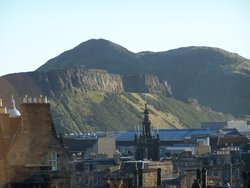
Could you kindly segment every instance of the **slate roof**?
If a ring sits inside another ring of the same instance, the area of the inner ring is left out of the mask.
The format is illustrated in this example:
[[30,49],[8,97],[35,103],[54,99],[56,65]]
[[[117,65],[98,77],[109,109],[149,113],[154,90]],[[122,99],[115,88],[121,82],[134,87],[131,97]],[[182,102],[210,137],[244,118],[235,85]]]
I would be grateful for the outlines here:
[[[168,140],[181,140],[190,138],[194,136],[207,136],[214,137],[218,136],[218,130],[216,129],[159,129],[158,133],[161,141]],[[135,130],[129,130],[121,134],[117,135],[116,138],[117,141],[130,141],[134,140],[134,137],[136,133]],[[234,128],[232,129],[225,129],[221,130],[220,134],[225,135],[240,135],[240,133]],[[155,130],[155,137],[157,133]]]

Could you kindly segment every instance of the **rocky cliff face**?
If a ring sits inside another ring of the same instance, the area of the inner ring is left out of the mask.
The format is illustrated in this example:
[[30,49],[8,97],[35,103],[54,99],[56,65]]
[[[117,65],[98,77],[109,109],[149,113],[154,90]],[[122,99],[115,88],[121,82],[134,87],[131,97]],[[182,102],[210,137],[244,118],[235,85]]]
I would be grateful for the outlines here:
[[[160,52],[147,52],[133,53],[122,47],[109,41],[101,39],[96,40],[92,39],[83,43],[76,47],[63,53],[44,64],[37,70],[47,72],[51,70],[61,68],[68,69],[68,68],[81,65],[89,69],[102,69],[114,74],[127,75],[134,75],[145,74],[156,75],[161,80],[167,80],[171,85],[173,94],[176,99],[188,102],[188,98],[195,98],[203,105],[207,106],[216,111],[233,114],[239,117],[243,117],[250,114],[250,89],[249,85],[250,81],[250,60],[233,53],[218,48],[204,47],[197,47],[193,46]],[[124,87],[129,90],[134,90],[134,83],[125,83]],[[148,90],[140,85],[140,90],[144,92]],[[137,77],[139,82],[143,81],[143,77]],[[133,80],[133,76],[127,79]]]
[[45,78],[41,80],[43,86],[43,82],[47,82],[45,84],[49,83],[50,89],[50,94],[54,95],[58,95],[63,91],[67,91],[71,92],[78,91],[82,91],[93,90],[114,93],[121,92],[125,89],[123,89],[122,80],[121,76],[113,74],[110,74],[104,71],[94,70],[87,70],[81,67],[78,68],[65,70],[57,70],[46,73],[39,72],[38,74],[45,74]]
[[159,128],[170,128],[197,127],[201,121],[205,121],[228,118],[223,115],[205,110],[199,111],[190,105],[176,100],[172,96],[171,88],[166,82],[157,78],[157,76],[146,74],[121,76],[116,74],[111,74],[104,71],[96,70],[88,70],[82,67],[71,69],[59,69],[46,72],[32,72],[13,74],[0,77],[0,98],[3,98],[3,104],[9,108],[11,107],[10,100],[11,95],[14,94],[17,108],[18,108],[22,98],[26,95],[36,97],[41,94],[49,97],[49,101],[51,105],[51,111],[53,120],[57,133],[64,133],[93,131],[122,130],[132,129],[136,126],[141,124],[142,114],[146,96],[149,103],[150,115],[153,126]]
[[[40,94],[45,95],[52,97],[60,96],[62,92],[81,92],[90,90],[93,91],[99,91],[109,93],[131,92],[138,93],[145,93],[158,94],[163,95],[168,97],[172,96],[171,88],[166,81],[160,81],[157,76],[149,75],[121,76],[120,75],[107,73],[106,71],[100,70],[88,70],[82,67],[78,67],[73,69],[62,69],[52,70],[48,72],[37,72],[39,71],[7,75],[0,78],[0,84],[3,89],[4,90],[0,90],[0,95],[5,101],[9,101],[9,97],[13,94],[18,97],[15,98],[21,98],[27,94],[30,95],[39,96]],[[21,101],[18,100],[17,102],[19,105]]]
[[163,95],[169,97],[173,96],[172,95],[171,87],[170,86],[167,82],[168,81],[160,81],[157,76],[146,74],[141,74],[139,75],[129,75],[123,76],[123,80],[124,90],[128,92],[147,93],[158,94]]
[[39,72],[38,74],[45,74],[43,79],[37,80],[43,85],[49,86],[50,95],[57,95],[64,91],[72,91],[70,92],[79,91],[85,91],[89,90],[96,91],[100,91],[110,93],[130,92],[141,93],[145,93],[158,94],[168,96],[172,96],[171,88],[166,81],[160,81],[156,76],[152,75],[148,75],[122,76],[115,74],[111,74],[105,71],[101,70],[88,70],[82,67],[78,67],[74,69],[60,70],[55,70],[44,73]]

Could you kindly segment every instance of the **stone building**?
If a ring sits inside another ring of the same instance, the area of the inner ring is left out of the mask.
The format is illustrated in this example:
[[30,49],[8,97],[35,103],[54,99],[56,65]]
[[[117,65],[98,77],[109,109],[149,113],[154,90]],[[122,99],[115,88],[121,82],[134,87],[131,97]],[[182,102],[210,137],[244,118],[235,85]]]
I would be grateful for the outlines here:
[[145,105],[144,115],[144,119],[142,123],[142,131],[138,136],[136,133],[135,138],[135,159],[138,160],[142,160],[147,159],[145,160],[159,161],[160,159],[160,140],[158,132],[155,138],[154,134],[153,136],[153,132],[151,129],[151,123],[149,119],[149,112],[147,108],[147,102]]
[[93,135],[80,135],[76,136],[63,136],[63,143],[65,148],[70,155],[71,157],[87,159],[100,158],[104,158],[102,157],[108,158],[112,158],[113,156],[116,152],[115,138],[107,136],[98,137]]
[[16,109],[14,100],[12,96],[12,109],[7,110],[0,98],[0,177],[0,186],[9,185],[12,187],[72,187],[70,168],[68,164],[69,158],[60,141],[56,136],[50,113],[50,105],[46,97],[26,97],[23,98],[23,102],[20,107],[20,112]]

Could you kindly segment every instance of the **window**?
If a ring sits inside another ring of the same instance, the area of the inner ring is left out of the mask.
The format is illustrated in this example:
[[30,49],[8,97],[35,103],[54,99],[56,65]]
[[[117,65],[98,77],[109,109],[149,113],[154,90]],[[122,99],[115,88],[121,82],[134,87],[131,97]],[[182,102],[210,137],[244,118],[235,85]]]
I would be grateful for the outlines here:
[[51,167],[52,172],[53,171],[57,171],[58,170],[57,161],[57,152],[53,151],[51,151],[50,153],[49,151],[48,158],[48,163]]

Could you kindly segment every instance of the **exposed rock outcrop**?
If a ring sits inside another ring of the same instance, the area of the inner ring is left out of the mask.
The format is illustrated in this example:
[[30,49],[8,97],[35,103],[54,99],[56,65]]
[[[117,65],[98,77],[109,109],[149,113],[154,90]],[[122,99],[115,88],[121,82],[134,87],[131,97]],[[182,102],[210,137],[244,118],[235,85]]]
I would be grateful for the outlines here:
[[5,101],[9,101],[9,97],[13,94],[17,97],[17,103],[20,104],[21,100],[18,100],[18,96],[24,96],[27,94],[37,96],[41,94],[50,97],[54,97],[59,96],[63,92],[81,92],[90,90],[93,91],[98,91],[110,93],[130,92],[139,93],[145,93],[158,94],[163,95],[168,97],[172,96],[171,88],[166,81],[160,81],[157,76],[147,74],[145,75],[126,76],[122,76],[117,74],[112,74],[102,70],[89,70],[82,67],[78,67],[73,69],[62,69],[52,70],[48,72],[41,72],[37,71],[24,73],[20,73],[8,75],[0,77],[0,84],[3,89],[4,90],[0,90],[0,95]]
[[110,74],[105,71],[95,70],[88,70],[81,67],[79,67],[74,69],[60,70],[56,70],[46,73],[46,79],[50,84],[51,85],[50,89],[52,93],[56,95],[61,93],[59,92],[63,91],[67,91],[65,90],[72,91],[81,91],[94,90],[113,93],[122,92],[123,90],[122,80],[121,76],[113,74]]
[[127,75],[123,77],[123,80],[124,90],[128,92],[147,93],[157,94],[164,95],[168,97],[171,97],[172,95],[171,87],[170,86],[167,82],[168,81],[160,81],[157,76],[146,74],[141,74],[139,75]]
[[[127,75],[132,75],[145,74],[156,75],[161,80],[167,80],[171,85],[173,95],[176,99],[188,102],[188,98],[194,98],[199,100],[200,104],[207,106],[216,111],[233,114],[240,117],[250,114],[250,89],[249,85],[250,81],[250,60],[240,56],[240,55],[226,51],[221,49],[201,46],[200,47],[194,46],[180,48],[167,51],[155,52],[146,51],[137,53],[132,52],[121,46],[103,39],[93,39],[82,43],[74,48],[64,52],[58,56],[53,58],[36,70],[47,72],[51,70],[61,68],[68,69],[68,68],[81,65],[89,69],[102,69],[114,74]],[[140,88],[144,91],[146,89]],[[133,87],[132,84],[129,88]]]
[[51,111],[53,120],[57,133],[64,133],[93,131],[122,130],[132,129],[141,122],[141,107],[144,103],[145,97],[143,93],[147,93],[150,109],[152,112],[152,123],[155,127],[164,128],[197,127],[202,119],[207,121],[219,117],[224,118],[223,114],[219,115],[213,113],[202,108],[198,110],[190,105],[175,100],[172,96],[171,88],[166,81],[162,81],[156,76],[147,74],[143,74],[131,76],[123,76],[116,74],[110,74],[105,71],[95,70],[88,70],[82,67],[77,68],[52,70],[48,72],[39,72],[39,71],[7,75],[0,78],[0,98],[3,98],[5,106],[10,107],[10,96],[14,94],[18,110],[23,96],[27,95],[32,96],[39,96],[40,94],[48,96],[51,107]]
[[[166,81],[160,81],[157,76],[146,74],[142,75],[128,76],[121,76],[116,74],[112,74],[102,70],[88,70],[82,67],[78,67],[74,69],[60,70],[55,70],[45,73],[46,78],[38,80],[43,85],[49,85],[50,94],[60,94],[61,91],[85,91],[89,90],[106,92],[111,93],[128,92],[143,93],[147,93],[158,94],[168,96],[172,96],[171,88]],[[38,74],[43,74],[42,72]]]

